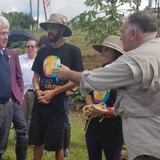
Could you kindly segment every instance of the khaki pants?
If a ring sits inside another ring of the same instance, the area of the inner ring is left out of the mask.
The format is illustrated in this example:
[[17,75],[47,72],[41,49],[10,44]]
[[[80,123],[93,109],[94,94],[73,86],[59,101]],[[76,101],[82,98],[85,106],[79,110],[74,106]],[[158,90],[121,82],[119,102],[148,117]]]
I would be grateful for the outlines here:
[[149,155],[143,155],[139,156],[133,159],[136,160],[160,160],[160,159]]
[[29,128],[31,119],[33,104],[34,106],[35,95],[34,91],[30,90],[28,90],[25,95],[24,98],[23,102],[22,103],[22,107],[24,115],[27,125],[27,129],[29,130]]

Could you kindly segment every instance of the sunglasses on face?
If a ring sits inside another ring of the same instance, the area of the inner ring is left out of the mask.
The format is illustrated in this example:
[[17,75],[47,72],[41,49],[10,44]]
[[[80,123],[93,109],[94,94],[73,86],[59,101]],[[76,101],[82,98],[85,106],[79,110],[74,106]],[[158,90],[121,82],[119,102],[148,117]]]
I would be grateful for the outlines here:
[[33,49],[37,46],[33,45],[27,45],[26,48],[28,48],[29,50],[29,48]]

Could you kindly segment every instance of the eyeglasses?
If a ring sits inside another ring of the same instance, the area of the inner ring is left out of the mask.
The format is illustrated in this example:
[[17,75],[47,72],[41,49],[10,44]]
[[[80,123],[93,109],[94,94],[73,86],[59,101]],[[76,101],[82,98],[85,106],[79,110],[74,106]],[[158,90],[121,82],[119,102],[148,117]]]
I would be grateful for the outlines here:
[[29,45],[25,46],[29,49],[29,48],[33,49],[37,46],[33,45]]

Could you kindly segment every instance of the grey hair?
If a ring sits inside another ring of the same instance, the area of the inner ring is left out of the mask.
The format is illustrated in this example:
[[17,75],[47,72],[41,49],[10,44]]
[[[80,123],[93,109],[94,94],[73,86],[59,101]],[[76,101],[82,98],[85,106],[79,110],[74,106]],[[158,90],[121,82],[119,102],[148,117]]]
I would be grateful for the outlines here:
[[131,14],[128,18],[128,23],[130,23],[130,24],[138,26],[144,33],[147,32],[156,32],[157,30],[157,20],[155,15],[150,11],[138,11],[138,12]]
[[10,28],[10,26],[9,22],[4,16],[0,15],[0,29],[9,28]]

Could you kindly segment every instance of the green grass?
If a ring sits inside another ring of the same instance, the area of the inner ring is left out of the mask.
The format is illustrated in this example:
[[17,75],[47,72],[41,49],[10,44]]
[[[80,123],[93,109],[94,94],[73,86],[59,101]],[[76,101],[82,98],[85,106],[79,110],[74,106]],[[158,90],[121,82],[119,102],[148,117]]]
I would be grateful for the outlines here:
[[[87,157],[86,145],[85,144],[84,133],[83,129],[84,129],[85,120],[83,118],[81,113],[73,111],[71,111],[70,114],[70,119],[72,127],[71,143],[70,150],[71,153],[69,157],[65,158],[67,160],[85,160],[89,159]],[[14,160],[16,159],[14,151],[14,140],[13,142],[14,132],[12,128],[11,130],[9,140],[9,142],[7,150],[3,158],[3,160]],[[53,160],[54,152],[44,152],[43,160]],[[28,160],[33,160],[33,147],[29,147],[27,157],[28,155]]]

